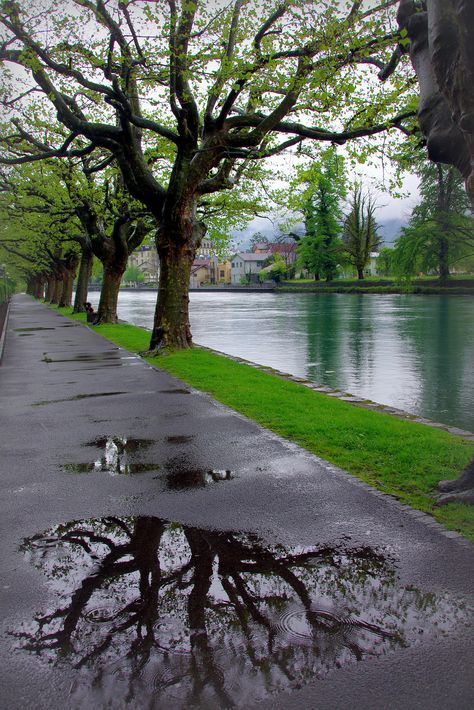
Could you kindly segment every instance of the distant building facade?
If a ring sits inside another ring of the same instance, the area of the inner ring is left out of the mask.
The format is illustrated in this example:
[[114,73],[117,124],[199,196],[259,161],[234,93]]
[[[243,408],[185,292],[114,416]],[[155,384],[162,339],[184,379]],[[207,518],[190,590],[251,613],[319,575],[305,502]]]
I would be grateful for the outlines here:
[[198,288],[205,285],[215,285],[217,282],[217,274],[218,264],[217,257],[211,257],[207,258],[200,256],[194,260],[191,268],[190,281],[190,288]]
[[217,266],[217,283],[220,284],[231,285],[231,262],[227,260],[224,261],[219,262]]
[[157,284],[159,280],[160,266],[158,255],[155,246],[146,245],[140,247],[129,256],[128,262],[128,266],[136,266],[143,273],[146,282]]
[[231,285],[238,285],[244,283],[259,283],[258,274],[264,266],[269,256],[267,252],[262,253],[248,252],[236,252],[231,258]]

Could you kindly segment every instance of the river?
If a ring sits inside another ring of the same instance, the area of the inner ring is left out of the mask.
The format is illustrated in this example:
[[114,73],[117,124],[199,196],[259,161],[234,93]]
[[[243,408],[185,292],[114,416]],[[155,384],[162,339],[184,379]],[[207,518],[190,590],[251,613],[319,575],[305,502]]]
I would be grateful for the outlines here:
[[[474,431],[474,299],[469,296],[438,296],[342,294],[225,293],[191,292],[190,315],[194,342],[262,364],[431,419]],[[119,296],[119,318],[151,329],[156,294],[148,292],[123,292]],[[98,293],[90,293],[90,299],[95,307],[98,302]]]

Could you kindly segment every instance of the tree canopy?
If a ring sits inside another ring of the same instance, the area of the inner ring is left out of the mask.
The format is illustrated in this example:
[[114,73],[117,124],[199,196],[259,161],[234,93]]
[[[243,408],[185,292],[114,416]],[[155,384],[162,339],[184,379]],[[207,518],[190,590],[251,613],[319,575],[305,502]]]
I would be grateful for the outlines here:
[[157,247],[161,264],[161,280],[151,347],[187,347],[191,342],[187,304],[191,262],[206,228],[198,213],[199,205],[212,195],[240,184],[261,160],[313,140],[338,144],[379,134],[393,127],[409,133],[413,114],[410,77],[401,71],[386,85],[377,80],[390,56],[392,47],[400,38],[394,15],[395,0],[376,3],[290,0],[276,4],[269,0],[236,0],[229,4],[207,0],[134,1],[74,0],[67,4],[30,0],[26,3],[3,0],[0,4],[0,22],[3,27],[0,60],[8,66],[0,98],[8,110],[9,125],[3,135],[3,163],[11,164],[60,157],[93,157],[92,172],[113,162],[118,166],[126,189],[155,218]]
[[467,257],[474,253],[474,221],[470,211],[470,200],[464,189],[461,176],[455,167],[422,162],[417,170],[420,177],[420,202],[413,210],[408,226],[403,231],[396,243],[394,264],[399,275],[408,276],[422,272],[437,271],[441,282],[445,282],[449,276],[451,268]]
[[298,241],[298,252],[300,264],[314,275],[317,280],[322,277],[329,281],[333,279],[342,260],[342,244],[340,239],[342,232],[342,203],[347,191],[346,183],[347,179],[343,161],[332,147],[322,152],[320,160],[311,164],[308,169],[300,170],[298,177],[304,188],[298,196],[292,199],[292,205],[300,204],[300,208],[304,216],[305,226],[305,235]]

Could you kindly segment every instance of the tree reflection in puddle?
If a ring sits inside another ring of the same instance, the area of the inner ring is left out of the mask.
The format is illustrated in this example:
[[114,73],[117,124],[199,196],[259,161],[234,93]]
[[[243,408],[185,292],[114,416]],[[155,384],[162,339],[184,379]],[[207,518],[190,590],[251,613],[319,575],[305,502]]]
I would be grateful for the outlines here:
[[152,517],[106,518],[66,523],[24,541],[22,549],[47,578],[58,600],[55,606],[13,632],[23,649],[34,651],[47,661],[71,665],[78,671],[71,698],[74,706],[133,707],[246,706],[275,691],[299,687],[345,664],[416,642],[422,635],[447,633],[456,623],[467,623],[468,611],[446,599],[400,586],[392,563],[369,547],[351,549],[346,546],[294,547],[266,543],[252,534],[214,531],[193,528]]

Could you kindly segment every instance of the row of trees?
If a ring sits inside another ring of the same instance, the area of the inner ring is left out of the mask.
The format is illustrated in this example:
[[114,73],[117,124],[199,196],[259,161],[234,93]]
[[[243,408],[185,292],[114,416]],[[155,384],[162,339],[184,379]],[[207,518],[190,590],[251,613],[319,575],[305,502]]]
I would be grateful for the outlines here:
[[407,225],[402,231],[393,248],[380,248],[382,240],[379,235],[375,214],[377,207],[374,198],[357,183],[348,196],[347,181],[343,162],[334,149],[323,152],[322,159],[307,169],[301,170],[292,187],[302,184],[304,189],[292,198],[292,207],[304,215],[305,235],[298,239],[298,265],[313,274],[316,280],[325,279],[330,282],[340,269],[350,266],[356,271],[358,279],[363,279],[372,252],[378,252],[377,274],[405,278],[424,273],[436,273],[441,284],[446,284],[452,269],[463,267],[469,270],[474,264],[474,221],[469,200],[460,173],[452,166],[435,165],[427,161],[419,154],[410,154],[420,180],[420,201],[413,211]]
[[301,173],[298,177],[306,188],[293,201],[294,207],[299,205],[304,216],[305,232],[298,245],[299,264],[315,276],[316,281],[324,278],[330,282],[336,275],[339,267],[349,265],[354,267],[360,280],[364,278],[364,271],[370,260],[371,253],[377,250],[381,242],[375,218],[376,205],[370,194],[364,192],[360,184],[355,185],[350,196],[345,216],[342,204],[347,195],[347,180],[342,161],[333,148],[323,153],[322,160]]
[[[412,132],[415,102],[407,63],[385,85],[380,82],[395,46],[403,40],[396,25],[393,0],[368,5],[361,0],[339,3],[308,3],[303,0],[271,2],[237,0],[225,6],[209,0],[171,0],[159,4],[145,0],[73,0],[66,5],[35,0],[25,3],[3,0],[0,4],[0,60],[6,67],[0,98],[6,110],[1,159],[8,168],[29,162],[52,161],[78,170],[71,185],[76,205],[74,217],[94,233],[85,242],[104,259],[104,280],[114,292],[127,253],[147,229],[152,231],[161,264],[161,278],[150,349],[189,347],[191,340],[188,311],[189,276],[193,258],[207,228],[205,213],[219,212],[226,220],[226,206],[238,203],[238,195],[226,200],[223,194],[241,185],[248,197],[251,181],[262,182],[263,160],[308,142],[339,143],[367,138],[391,129]],[[112,215],[104,221],[104,195],[114,196]],[[101,304],[102,320],[113,319],[112,309]],[[81,195],[95,192],[93,184],[102,187],[91,202]]]

